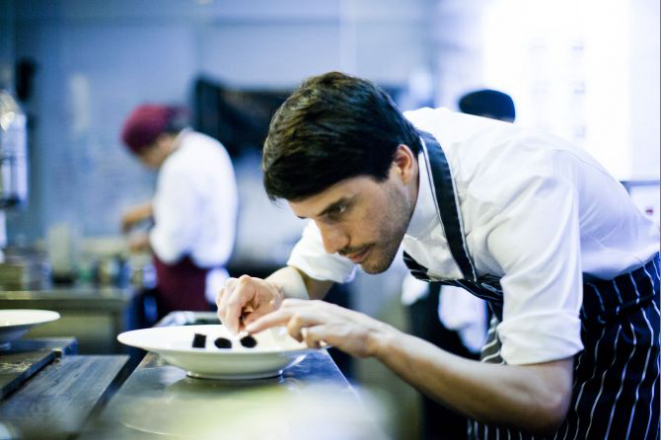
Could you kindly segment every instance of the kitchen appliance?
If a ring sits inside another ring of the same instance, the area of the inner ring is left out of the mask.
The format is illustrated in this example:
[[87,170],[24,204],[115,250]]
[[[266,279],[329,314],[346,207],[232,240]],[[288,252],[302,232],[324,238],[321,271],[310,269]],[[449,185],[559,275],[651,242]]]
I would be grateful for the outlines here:
[[26,117],[17,102],[7,88],[0,88],[0,209],[4,209],[27,203],[28,189],[28,169],[26,123]]
[[7,244],[5,209],[26,203],[28,194],[28,163],[26,141],[26,119],[25,115],[5,84],[0,82],[0,263],[4,261],[4,255],[3,250]]
[[8,247],[3,250],[4,254],[4,260],[0,265],[0,291],[25,290],[38,290],[50,287],[50,267],[45,253],[39,251],[35,249]]

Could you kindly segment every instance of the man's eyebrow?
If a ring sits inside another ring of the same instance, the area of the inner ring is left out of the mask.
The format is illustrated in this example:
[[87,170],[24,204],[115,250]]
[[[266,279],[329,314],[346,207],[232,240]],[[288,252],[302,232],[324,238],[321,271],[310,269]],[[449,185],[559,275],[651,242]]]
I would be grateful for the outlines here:
[[[325,215],[329,212],[339,207],[350,202],[351,198],[347,197],[343,197],[329,205],[314,217],[320,217]],[[301,219],[305,219],[307,217],[296,216]]]

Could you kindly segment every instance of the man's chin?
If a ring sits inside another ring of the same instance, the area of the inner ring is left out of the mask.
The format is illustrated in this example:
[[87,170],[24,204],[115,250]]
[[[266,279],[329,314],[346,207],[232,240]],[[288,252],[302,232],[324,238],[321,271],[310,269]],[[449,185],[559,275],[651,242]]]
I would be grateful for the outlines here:
[[384,245],[378,245],[376,244],[372,245],[364,260],[358,263],[364,272],[370,274],[379,274],[384,272],[389,269],[397,255],[399,247],[399,242],[395,242],[397,244],[391,243]]
[[365,273],[372,274],[379,274],[385,272],[388,268],[389,267],[383,268],[379,267],[375,267],[368,265],[360,264],[360,266]]
[[390,267],[392,263],[392,259],[387,262],[381,261],[375,262],[371,262],[369,258],[359,264],[361,268],[365,273],[372,274],[379,274],[384,272]]

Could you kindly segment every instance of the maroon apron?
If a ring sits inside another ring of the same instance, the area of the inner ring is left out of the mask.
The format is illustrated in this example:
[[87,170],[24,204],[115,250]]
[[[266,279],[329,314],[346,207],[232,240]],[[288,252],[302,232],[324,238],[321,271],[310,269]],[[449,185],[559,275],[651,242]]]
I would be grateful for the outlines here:
[[210,307],[205,296],[207,274],[210,269],[197,267],[188,256],[174,264],[164,264],[155,254],[153,259],[157,274],[157,283],[159,316],[163,316],[169,312],[177,310],[208,311]]

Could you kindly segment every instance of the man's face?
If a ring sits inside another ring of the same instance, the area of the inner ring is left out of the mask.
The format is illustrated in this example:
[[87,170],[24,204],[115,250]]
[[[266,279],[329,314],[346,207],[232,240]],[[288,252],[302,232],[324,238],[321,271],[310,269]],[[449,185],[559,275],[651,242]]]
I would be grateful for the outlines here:
[[141,150],[138,156],[141,162],[147,167],[151,169],[158,169],[161,163],[161,157],[162,155],[157,143],[152,143]]
[[149,168],[158,170],[168,156],[174,149],[174,138],[173,136],[162,134],[164,135],[159,136],[156,141],[148,145],[140,152],[138,156],[142,163]]
[[394,259],[407,228],[415,203],[416,190],[412,192],[409,179],[403,179],[399,169],[394,164],[386,181],[378,182],[370,177],[363,176],[345,179],[318,194],[299,201],[288,201],[297,217],[314,219],[321,232],[325,249],[329,253],[338,253],[349,258],[356,264],[360,264],[365,272],[374,274],[383,272],[389,267]]

